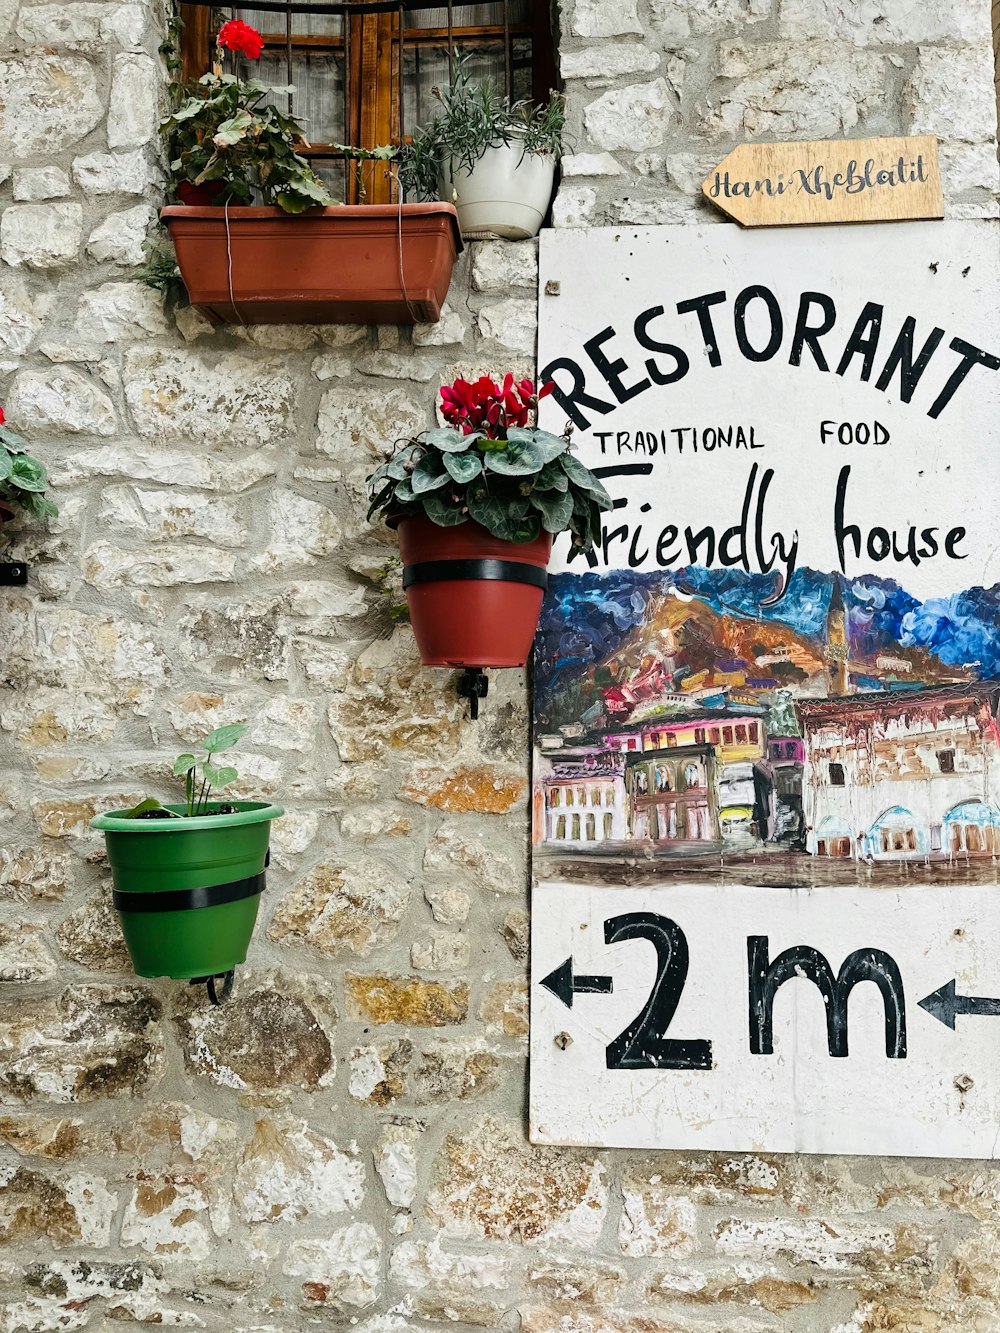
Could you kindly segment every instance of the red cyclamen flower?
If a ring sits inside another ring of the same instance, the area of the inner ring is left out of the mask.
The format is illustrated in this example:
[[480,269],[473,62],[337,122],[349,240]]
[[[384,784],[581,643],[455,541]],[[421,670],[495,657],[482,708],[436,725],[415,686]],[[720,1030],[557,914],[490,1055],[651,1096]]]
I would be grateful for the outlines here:
[[480,429],[488,438],[504,439],[510,426],[528,426],[530,412],[536,405],[538,399],[552,390],[551,382],[537,392],[532,381],[525,379],[515,385],[512,374],[507,373],[502,386],[485,376],[473,383],[458,378],[451,386],[441,386],[442,414],[448,423],[468,434]]
[[259,60],[264,44],[261,33],[240,20],[230,20],[223,25],[218,34],[217,43],[220,48],[226,48],[234,52],[244,54],[249,60]]

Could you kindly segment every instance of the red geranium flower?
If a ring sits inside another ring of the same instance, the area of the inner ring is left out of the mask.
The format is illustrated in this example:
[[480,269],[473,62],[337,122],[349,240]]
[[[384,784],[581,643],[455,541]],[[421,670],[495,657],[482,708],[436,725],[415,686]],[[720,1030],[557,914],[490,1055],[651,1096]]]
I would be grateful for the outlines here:
[[230,20],[223,25],[218,34],[217,43],[220,48],[226,48],[236,53],[244,54],[249,60],[259,60],[264,44],[261,34],[256,30],[240,20]]

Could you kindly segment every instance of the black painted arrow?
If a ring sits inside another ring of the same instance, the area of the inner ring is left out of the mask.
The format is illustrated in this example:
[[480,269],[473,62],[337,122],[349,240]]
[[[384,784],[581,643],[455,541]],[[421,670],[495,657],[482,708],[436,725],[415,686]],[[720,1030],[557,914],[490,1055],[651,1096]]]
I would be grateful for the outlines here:
[[568,1006],[572,1009],[574,993],[612,993],[613,985],[612,977],[608,976],[582,975],[574,976],[572,955],[540,982]]
[[995,998],[963,996],[956,994],[956,980],[953,979],[920,1001],[918,1005],[954,1031],[956,1027],[956,1018],[961,1015],[984,1016],[1000,1016],[1000,999]]

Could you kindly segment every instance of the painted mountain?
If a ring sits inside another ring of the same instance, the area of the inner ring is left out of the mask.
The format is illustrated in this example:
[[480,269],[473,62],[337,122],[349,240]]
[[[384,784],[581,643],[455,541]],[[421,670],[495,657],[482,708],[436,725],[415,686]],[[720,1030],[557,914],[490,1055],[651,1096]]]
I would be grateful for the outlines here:
[[[535,649],[536,722],[541,729],[602,726],[616,716],[632,721],[736,701],[778,707],[794,698],[823,697],[830,693],[834,658],[845,659],[852,692],[914,689],[922,686],[1000,677],[1000,584],[921,602],[896,583],[868,576],[850,580],[806,569],[797,569],[784,595],[775,601],[771,580],[739,571],[708,570],[700,566],[651,574],[625,571],[552,576]],[[830,640],[832,618],[844,628],[839,654]]]

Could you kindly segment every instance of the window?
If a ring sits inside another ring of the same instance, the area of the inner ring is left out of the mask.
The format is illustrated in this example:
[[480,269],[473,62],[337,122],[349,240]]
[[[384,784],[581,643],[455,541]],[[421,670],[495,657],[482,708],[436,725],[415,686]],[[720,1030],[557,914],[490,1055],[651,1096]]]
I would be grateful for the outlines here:
[[596,841],[596,816],[592,813],[586,814],[586,839],[589,841]]
[[829,782],[831,786],[845,786],[845,773],[843,764],[838,762],[830,761],[828,766]]
[[706,737],[706,733],[704,728],[696,728],[694,735],[695,743],[704,745]]
[[554,787],[549,790],[549,807],[556,807],[560,806],[562,801],[562,789],[558,787]]
[[720,743],[720,733],[719,728],[715,727],[710,729],[709,735],[710,743],[714,746],[718,746]]
[[611,839],[613,835],[613,814],[609,812],[604,814],[603,821],[603,835],[605,839]]
[[571,835],[573,841],[580,841],[581,822],[581,818],[579,814],[575,814],[572,816]]
[[723,728],[723,740],[725,745],[733,745],[733,730],[731,726],[727,726]]
[[736,742],[739,744],[746,744],[748,739],[747,734],[747,727],[743,724],[738,724],[735,729]]
[[753,743],[758,743],[758,725],[755,721],[748,724],[748,730],[749,740]]
[[[261,31],[266,47],[254,75],[277,86],[295,85],[292,97],[277,96],[277,104],[303,121],[311,145],[307,155],[334,195],[358,203],[357,177],[332,146],[341,142],[364,148],[395,142],[434,117],[433,86],[448,81],[451,50],[469,52],[472,75],[490,75],[515,98],[545,101],[556,82],[548,5],[540,0],[504,0],[475,4],[462,0],[438,6],[407,0],[378,8],[365,0],[323,1],[313,13],[304,12],[309,0],[295,0],[295,9],[266,11],[181,3],[183,77],[196,78],[212,67],[214,37],[223,18],[237,17]],[[395,202],[393,174],[384,162],[364,163],[364,198],[371,203]]]
[[939,771],[943,773],[953,773],[955,770],[955,749],[945,749],[936,752],[936,755]]
[[566,815],[559,815],[556,821],[556,825],[555,836],[556,840],[565,840],[566,834]]
[[701,784],[699,767],[695,763],[690,763],[685,766],[684,773],[684,779],[685,789],[689,789],[697,787]]

